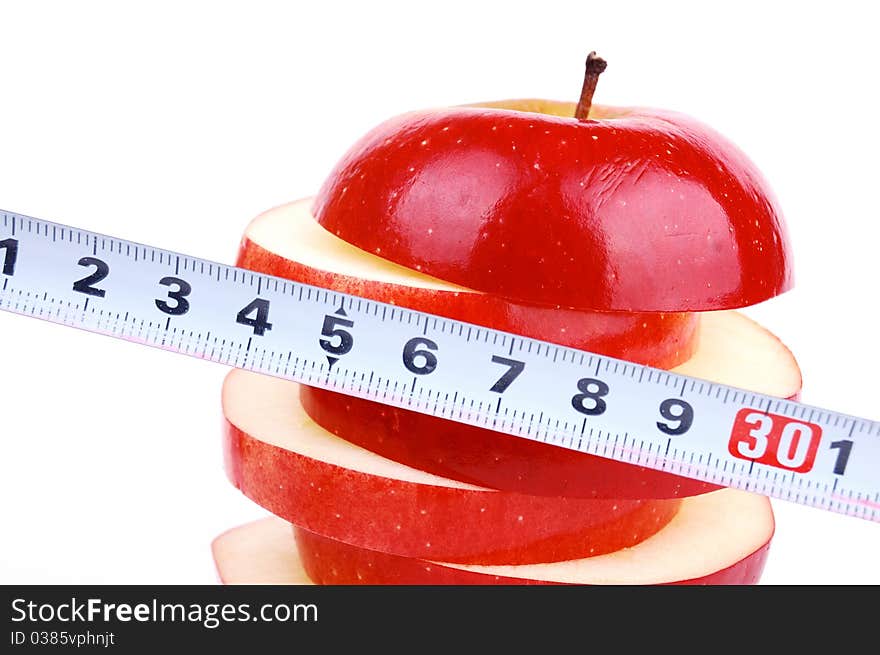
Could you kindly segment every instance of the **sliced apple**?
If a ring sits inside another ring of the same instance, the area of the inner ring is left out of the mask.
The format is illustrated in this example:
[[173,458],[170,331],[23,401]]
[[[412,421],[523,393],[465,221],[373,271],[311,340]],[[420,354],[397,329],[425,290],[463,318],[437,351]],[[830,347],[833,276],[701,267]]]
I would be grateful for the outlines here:
[[[388,458],[438,475],[478,485],[530,494],[587,498],[668,498],[689,496],[720,488],[710,483],[561,448],[541,442],[516,438],[494,431],[313,387],[303,386],[300,391],[300,399],[305,410],[314,421],[334,434]],[[753,321],[736,312],[715,312],[701,315],[699,346],[691,359],[673,370],[678,372],[788,399],[797,394],[801,384],[799,368],[791,352],[774,336]]]
[[634,545],[654,534],[674,516],[680,501],[673,499],[577,499],[537,496],[494,490],[444,478],[389,460],[329,433],[311,420],[298,402],[299,384],[239,370],[231,370],[223,383],[225,465],[229,478],[246,496],[276,515],[316,533],[358,546],[411,557],[434,557],[448,561],[491,564],[555,561],[609,552]]
[[351,546],[295,527],[276,517],[268,517],[226,532],[213,542],[215,563],[220,579],[227,584],[416,584],[424,585],[537,584],[624,585],[687,584],[741,585],[757,583],[764,568],[774,531],[774,519],[769,499],[738,490],[726,489],[684,500],[675,518],[654,536],[631,548],[599,556],[550,564],[514,566],[468,566],[396,556]]
[[291,524],[277,517],[271,516],[226,531],[212,541],[211,548],[216,571],[220,582],[227,585],[244,584],[313,584],[295,553],[295,546],[291,538]]
[[657,367],[668,368],[686,360],[693,352],[697,317],[688,313],[650,312],[646,313],[581,311],[516,303],[439,280],[380,258],[381,249],[375,253],[365,252],[340,239],[319,225],[310,212],[311,199],[304,199],[271,209],[255,218],[247,228],[239,250],[237,265],[249,269],[409,308]]
[[724,489],[683,501],[680,511],[668,525],[652,537],[630,548],[599,556],[553,563],[515,566],[468,566],[430,560],[400,557],[350,546],[295,527],[294,532],[300,560],[310,579],[319,584],[602,584],[753,584],[758,581],[766,559],[775,526],[771,505],[766,497],[737,490]]

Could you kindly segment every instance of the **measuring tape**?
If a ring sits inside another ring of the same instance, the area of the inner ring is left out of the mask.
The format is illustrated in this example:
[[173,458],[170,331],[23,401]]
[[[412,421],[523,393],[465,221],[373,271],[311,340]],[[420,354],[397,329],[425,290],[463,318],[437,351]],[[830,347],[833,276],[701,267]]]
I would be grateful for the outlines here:
[[362,298],[9,212],[0,212],[0,309],[204,359],[588,453],[874,521],[880,521],[880,423],[811,406]]

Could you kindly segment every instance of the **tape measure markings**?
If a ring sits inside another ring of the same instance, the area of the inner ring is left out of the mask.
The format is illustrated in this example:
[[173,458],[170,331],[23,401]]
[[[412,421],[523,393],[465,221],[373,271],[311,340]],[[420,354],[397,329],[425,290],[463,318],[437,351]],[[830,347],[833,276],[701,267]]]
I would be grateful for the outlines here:
[[[880,443],[862,438],[854,449],[854,432],[871,437],[880,433],[880,423],[457,321],[16,214],[3,212],[3,225],[12,235],[0,240],[0,264],[4,278],[0,308],[228,365],[277,376],[551,444],[868,519],[880,522]],[[821,459],[825,472],[815,467],[819,445],[829,440],[824,433],[834,432]],[[739,430],[744,432],[739,455],[730,450]],[[689,432],[696,415],[703,425],[699,433]],[[154,320],[147,311],[160,310],[165,319]],[[571,389],[560,381],[571,370]],[[658,439],[649,428],[653,425],[666,436]],[[625,410],[605,412],[615,402]],[[157,268],[151,281],[143,271]],[[837,450],[833,463],[825,451]]]

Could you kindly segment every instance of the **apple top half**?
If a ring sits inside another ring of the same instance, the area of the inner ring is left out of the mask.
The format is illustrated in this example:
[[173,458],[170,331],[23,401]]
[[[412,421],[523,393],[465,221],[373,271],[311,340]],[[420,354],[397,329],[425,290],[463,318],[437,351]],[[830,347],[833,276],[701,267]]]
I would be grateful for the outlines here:
[[726,309],[755,304],[789,289],[793,281],[789,241],[778,204],[760,172],[738,147],[712,129],[684,115],[655,109],[594,106],[589,120],[575,120],[573,103],[536,100],[516,100],[413,112],[390,119],[369,132],[344,155],[320,189],[312,212],[324,228],[355,246],[402,265],[462,286],[526,303],[590,310],[655,311],[696,311]]

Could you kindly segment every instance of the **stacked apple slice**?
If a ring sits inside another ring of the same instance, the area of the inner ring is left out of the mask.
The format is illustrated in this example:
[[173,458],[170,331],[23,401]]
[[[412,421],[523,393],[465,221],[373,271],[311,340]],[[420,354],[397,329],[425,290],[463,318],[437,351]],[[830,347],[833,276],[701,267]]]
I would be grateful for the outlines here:
[[[594,108],[595,120],[573,120],[573,104],[514,100],[506,104],[411,113],[378,126],[348,152],[316,196],[272,209],[250,223],[241,245],[238,266],[781,397],[796,397],[802,380],[794,357],[776,337],[732,309],[770,298],[791,286],[789,246],[778,209],[759,173],[739,150],[708,128],[684,116],[647,110]],[[243,493],[276,516],[226,532],[213,543],[219,577],[226,583],[281,582],[333,584],[756,583],[775,528],[767,498],[294,383],[237,370],[227,376],[223,389],[225,463],[230,479]]]

